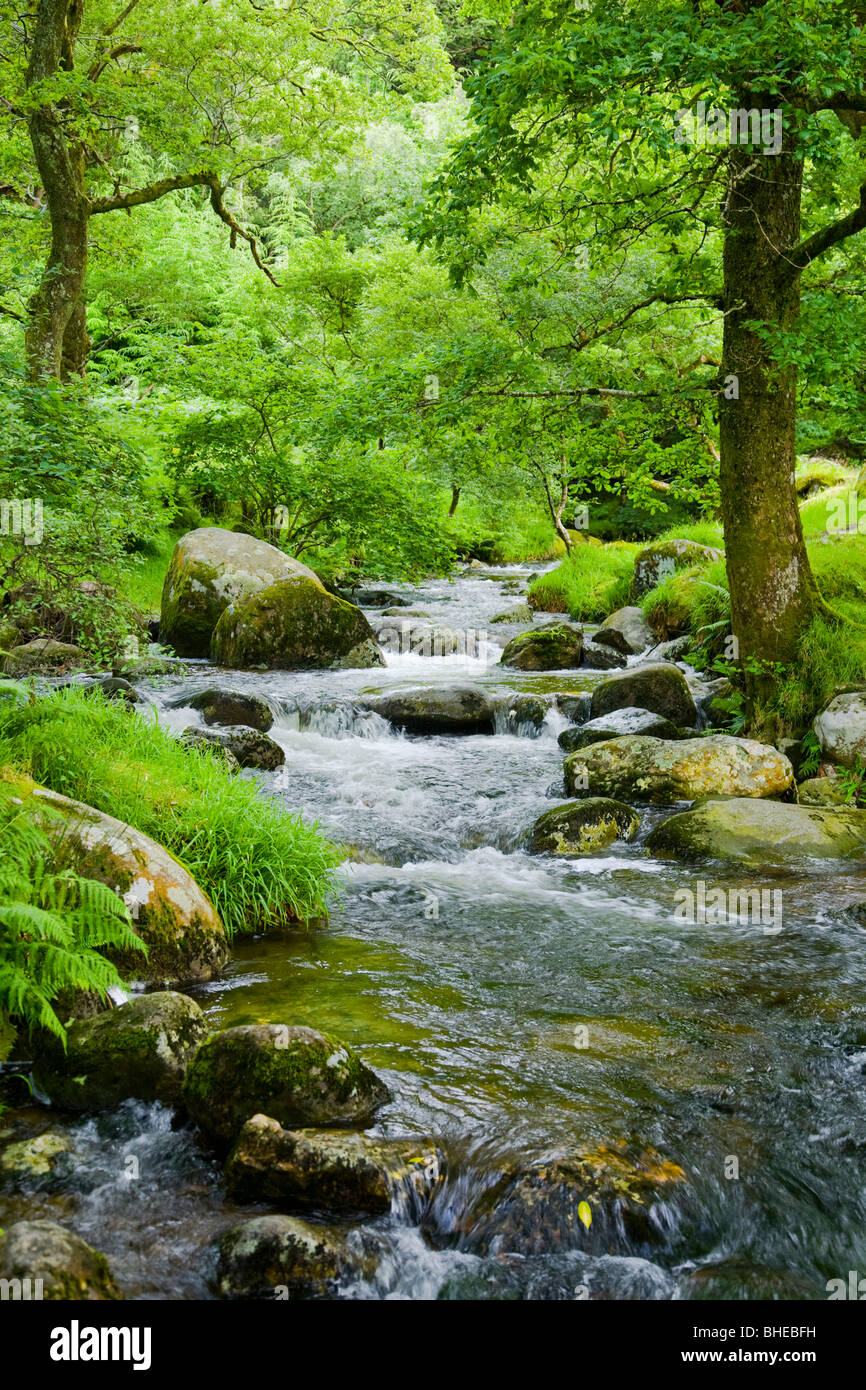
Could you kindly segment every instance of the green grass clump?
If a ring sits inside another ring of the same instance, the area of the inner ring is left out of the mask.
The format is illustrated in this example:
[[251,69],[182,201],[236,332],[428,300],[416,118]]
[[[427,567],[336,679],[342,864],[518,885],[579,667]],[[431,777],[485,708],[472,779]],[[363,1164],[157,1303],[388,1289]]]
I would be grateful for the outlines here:
[[123,705],[71,688],[23,706],[7,702],[0,703],[0,763],[20,768],[51,789],[98,808],[152,837],[179,858],[216,906],[229,935],[305,919],[323,913],[339,853],[316,828],[260,795],[255,781],[231,775],[209,750],[187,749],[158,725],[154,711],[140,716]]
[[634,570],[634,558],[640,547],[634,544],[621,542],[605,546],[579,545],[555,569],[539,577],[530,585],[528,601],[535,610],[568,613],[572,619],[590,622],[601,621],[618,608],[627,604]]
[[724,546],[723,530],[720,522],[715,522],[711,520],[698,520],[669,528],[651,541],[648,545],[659,545],[665,542],[677,539],[685,539],[695,543],[723,550]]
[[691,634],[710,655],[724,644],[724,639],[730,631],[730,597],[724,559],[705,566],[690,566],[665,577],[658,586],[642,597],[640,604],[651,627],[660,636],[671,630]]

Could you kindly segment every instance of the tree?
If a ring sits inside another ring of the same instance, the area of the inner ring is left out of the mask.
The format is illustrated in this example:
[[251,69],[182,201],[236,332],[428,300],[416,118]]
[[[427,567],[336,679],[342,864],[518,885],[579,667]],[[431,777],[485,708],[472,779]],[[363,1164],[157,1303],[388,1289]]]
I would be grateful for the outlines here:
[[[268,253],[249,226],[242,199],[254,199],[264,176],[297,151],[339,149],[364,103],[369,107],[388,86],[436,95],[445,87],[449,68],[437,41],[440,25],[428,0],[300,0],[272,5],[239,0],[217,7],[184,0],[170,6],[155,0],[130,0],[119,10],[104,0],[39,0],[21,15],[5,0],[1,109],[16,163],[4,165],[4,176],[21,200],[35,201],[50,223],[50,242],[43,275],[27,310],[26,349],[33,377],[83,375],[87,354],[85,283],[92,218],[154,202],[177,189],[200,188],[229,232],[230,246],[243,239],[264,275],[276,279]],[[161,165],[160,175],[135,188],[126,184],[128,146],[143,140]],[[21,131],[26,129],[32,153],[28,164]]]
[[[861,134],[866,117],[866,47],[863,11],[854,3],[819,0],[629,0],[581,5],[547,0],[518,6],[489,58],[467,82],[475,126],[436,185],[420,237],[448,250],[457,280],[465,279],[503,233],[513,236],[515,210],[567,258],[580,254],[632,257],[641,245],[658,251],[655,284],[624,311],[618,308],[575,339],[575,359],[592,343],[658,308],[702,300],[723,318],[722,370],[689,382],[670,381],[669,395],[711,393],[719,404],[722,501],[733,623],[742,656],[765,662],[792,662],[805,628],[822,605],[806,554],[794,486],[801,281],[815,263],[866,227],[866,201]],[[501,227],[489,210],[502,209]]]

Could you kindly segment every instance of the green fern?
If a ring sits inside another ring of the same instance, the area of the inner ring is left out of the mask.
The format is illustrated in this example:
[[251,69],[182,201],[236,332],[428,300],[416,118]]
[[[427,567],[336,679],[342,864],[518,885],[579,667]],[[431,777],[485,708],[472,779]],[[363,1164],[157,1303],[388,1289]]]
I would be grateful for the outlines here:
[[[65,1030],[52,1005],[61,991],[70,989],[92,991],[104,997],[110,986],[121,984],[116,967],[98,952],[105,947],[147,952],[132,928],[129,912],[123,900],[101,883],[79,877],[71,869],[58,872],[52,867],[53,851],[50,837],[12,785],[0,783],[0,1021],[47,1029],[65,1043]],[[41,823],[56,815],[40,805]]]

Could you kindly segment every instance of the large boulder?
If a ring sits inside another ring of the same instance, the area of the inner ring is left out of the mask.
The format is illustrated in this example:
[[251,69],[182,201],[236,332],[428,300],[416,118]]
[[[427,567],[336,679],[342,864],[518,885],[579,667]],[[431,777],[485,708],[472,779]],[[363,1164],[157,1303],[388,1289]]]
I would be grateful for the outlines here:
[[16,678],[33,674],[50,674],[80,669],[88,663],[87,654],[77,646],[47,638],[38,638],[21,645],[12,647],[7,653],[3,661],[3,674]]
[[200,712],[206,725],[232,726],[243,725],[265,733],[273,726],[273,715],[266,701],[260,697],[227,690],[210,688],[198,693],[186,702],[188,706]]
[[654,642],[655,637],[640,608],[631,606],[619,609],[609,616],[594,635],[596,642],[613,648],[622,654],[631,655],[644,651]]
[[441,1159],[432,1143],[405,1138],[384,1139],[356,1133],[311,1129],[290,1132],[265,1115],[255,1115],[243,1126],[225,1167],[228,1194],[236,1199],[303,1206],[320,1210],[389,1213],[393,1201],[424,1199],[440,1177]]
[[847,767],[852,767],[857,759],[866,760],[866,690],[838,694],[814,720],[813,729],[826,760]]
[[286,1128],[366,1126],[391,1096],[386,1086],[352,1049],[338,1039],[305,1027],[267,1024],[234,1027],[212,1036],[199,1050],[185,1079],[184,1100],[190,1113],[205,1133],[218,1145],[231,1145],[246,1121],[259,1113],[273,1118]]
[[583,629],[575,624],[557,623],[546,627],[520,634],[506,643],[499,664],[521,670],[533,671],[572,669],[580,665],[583,646]]
[[3,1296],[15,1299],[41,1299],[47,1301],[103,1301],[120,1300],[123,1296],[115,1282],[105,1257],[72,1232],[50,1220],[20,1220],[0,1233],[0,1280],[8,1281],[8,1292]]
[[134,931],[148,947],[147,960],[141,952],[124,952],[106,948],[105,953],[122,971],[153,984],[192,983],[212,979],[223,967],[231,953],[223,924],[212,903],[179,860],[149,836],[99,810],[43,788],[33,787],[32,795],[61,815],[45,824],[50,834],[59,833],[64,861],[70,861],[78,875],[100,881],[122,896],[130,909]]
[[187,996],[170,992],[140,995],[121,1005],[90,1017],[73,1020],[67,1028],[65,1053],[56,1039],[45,1039],[39,1046],[33,1073],[35,1086],[57,1106],[74,1111],[88,1111],[112,1107],[129,1098],[174,1102],[178,1099],[188,1063],[207,1034],[206,1020],[199,1006]]
[[490,697],[482,687],[469,683],[450,686],[434,687],[417,687],[366,698],[360,702],[362,708],[371,710],[393,724],[411,733],[426,734],[463,734],[494,733],[494,706]]
[[682,671],[674,665],[665,663],[648,663],[603,679],[595,686],[592,696],[592,717],[610,714],[614,710],[637,707],[665,717],[677,725],[693,727],[697,720],[697,711],[694,699]]
[[285,579],[235,601],[223,612],[214,630],[210,650],[213,662],[238,669],[258,668],[288,670],[382,666],[386,664],[367,619],[358,607],[327,592],[317,579],[298,576]]
[[674,741],[642,736],[627,736],[595,744],[566,758],[564,766],[566,789],[569,795],[607,796],[650,803],[669,804],[715,794],[761,798],[780,796],[794,783],[793,770],[788,759],[774,747],[727,735],[712,735],[708,737]]
[[213,527],[206,527],[187,533],[175,545],[164,582],[160,621],[160,642],[173,647],[179,656],[208,657],[213,632],[222,613],[230,604],[286,578],[301,576],[321,589],[320,581],[311,569],[267,543],[250,536]]
[[219,1242],[217,1288],[222,1297],[229,1299],[272,1299],[324,1298],[333,1292],[339,1279],[357,1263],[343,1239],[323,1226],[284,1215],[272,1214],[239,1223],[224,1233]]
[[564,804],[556,807],[540,816],[532,828],[529,852],[568,855],[586,852],[594,852],[611,844],[618,839],[626,841],[631,840],[639,827],[639,817],[631,808],[623,803],[607,798],[597,797]]
[[657,738],[676,739],[680,737],[678,728],[670,720],[642,709],[627,707],[593,719],[577,727],[564,730],[558,737],[559,746],[568,752],[574,752],[595,743],[630,735],[643,735]]
[[240,767],[248,767],[272,772],[286,762],[284,749],[267,734],[245,725],[216,729],[205,730],[193,728],[184,731],[179,740],[192,747],[206,745],[224,749]]
[[681,569],[693,566],[705,566],[721,558],[722,551],[682,538],[651,543],[636,556],[631,596],[635,601],[657,586],[665,578]]
[[855,855],[861,858],[866,848],[866,811],[820,808],[766,800],[730,799],[722,801],[710,801],[668,819],[654,829],[647,840],[647,846],[655,857],[689,860],[712,858],[760,864],[790,864],[809,858],[844,858]]

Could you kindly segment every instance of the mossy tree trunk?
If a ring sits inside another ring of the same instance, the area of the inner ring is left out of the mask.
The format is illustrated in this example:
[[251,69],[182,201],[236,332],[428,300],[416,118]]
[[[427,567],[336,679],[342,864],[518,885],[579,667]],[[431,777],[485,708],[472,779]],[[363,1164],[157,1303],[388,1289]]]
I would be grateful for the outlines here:
[[[799,243],[803,163],[792,151],[793,132],[785,129],[781,153],[773,156],[753,147],[735,147],[731,149],[725,206],[723,391],[720,399],[721,487],[727,569],[731,593],[732,627],[742,660],[789,663],[796,657],[799,640],[820,603],[805,546],[794,483],[797,372],[793,365],[780,366],[772,358],[781,334],[795,330],[800,312],[800,271],[785,255]],[[772,111],[779,102],[763,94],[749,93],[741,96],[740,106]]]

